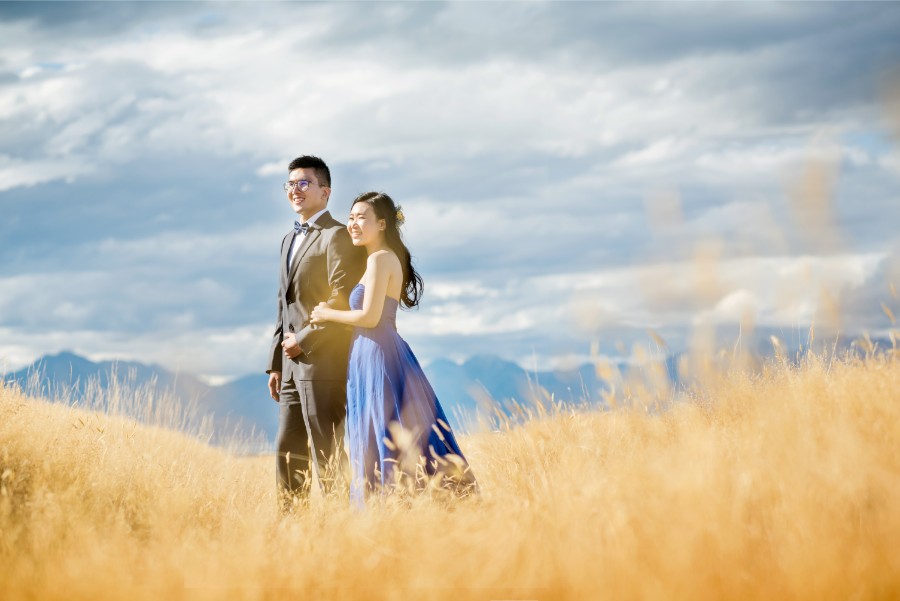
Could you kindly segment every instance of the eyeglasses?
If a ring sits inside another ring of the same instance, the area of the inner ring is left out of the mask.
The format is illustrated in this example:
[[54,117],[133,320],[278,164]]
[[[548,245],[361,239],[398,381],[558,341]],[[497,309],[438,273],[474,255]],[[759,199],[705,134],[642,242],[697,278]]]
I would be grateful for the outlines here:
[[283,184],[283,188],[286,192],[290,192],[293,190],[298,189],[303,192],[307,191],[310,185],[319,185],[319,184],[305,180],[300,180],[292,182],[287,182]]

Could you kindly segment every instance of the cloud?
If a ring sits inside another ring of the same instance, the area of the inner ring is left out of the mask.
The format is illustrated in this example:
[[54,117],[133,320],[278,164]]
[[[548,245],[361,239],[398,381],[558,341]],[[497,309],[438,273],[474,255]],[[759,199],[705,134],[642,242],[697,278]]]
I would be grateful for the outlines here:
[[58,180],[71,181],[78,177],[91,173],[92,169],[89,165],[79,160],[49,160],[27,161],[19,160],[6,155],[0,155],[0,192],[22,186],[30,187],[39,184],[53,182]]
[[[94,361],[118,359],[160,365],[172,371],[194,374],[220,381],[252,373],[263,373],[271,342],[271,323],[251,324],[228,330],[195,328],[178,333],[172,331],[137,334],[126,332],[110,333],[93,329],[58,329],[41,334],[41,354],[51,354],[63,351],[73,351]],[[0,336],[4,341],[0,358],[0,372],[14,371],[30,364],[36,357],[34,353],[34,334],[15,328],[0,327]]]
[[[851,300],[854,294],[883,287],[882,272],[889,258],[884,255],[842,255],[830,257],[799,256],[751,257],[725,260],[709,265],[693,262],[670,262],[584,272],[571,272],[524,278],[499,288],[487,282],[465,280],[437,282],[435,295],[426,295],[421,310],[399,315],[399,330],[417,346],[453,348],[456,353],[475,354],[478,349],[503,352],[509,356],[523,357],[522,349],[538,349],[543,364],[566,348],[587,349],[593,339],[602,339],[609,348],[618,340],[629,346],[637,340],[647,338],[647,329],[685,334],[685,324],[735,325],[744,322],[758,327],[777,328],[812,323],[822,311],[823,291],[842,301],[845,313],[856,310]],[[885,315],[871,312],[865,319],[854,319],[855,331],[885,326]],[[706,295],[699,281],[712,278],[714,294]]]
[[[426,304],[405,326],[425,358],[493,351],[512,357],[580,354],[584,330],[570,324],[572,294],[586,297],[609,336],[633,336],[649,327],[686,328],[697,318],[723,320],[754,310],[762,321],[781,323],[772,295],[757,283],[771,270],[810,256],[835,271],[840,294],[865,288],[837,258],[890,255],[898,173],[894,146],[873,142],[883,130],[875,100],[881,74],[900,57],[900,11],[890,4],[830,5],[783,4],[659,5],[652,16],[640,5],[581,3],[487,4],[270,4],[111,4],[74,3],[60,6],[0,4],[0,198],[5,214],[0,226],[0,324],[22,343],[0,345],[0,350],[21,358],[28,329],[53,330],[43,317],[66,324],[89,353],[118,348],[123,331],[150,341],[140,352],[162,358],[177,333],[200,339],[218,332],[222,365],[237,366],[253,332],[274,317],[277,246],[293,219],[279,186],[289,158],[307,152],[326,157],[334,175],[333,213],[342,219],[357,192],[384,189],[405,206],[407,240],[427,283]],[[816,139],[832,140],[837,159],[828,217],[840,236],[826,249],[817,245],[791,202],[797,170],[822,157]],[[691,265],[708,240],[724,240],[715,259],[749,280],[728,280],[720,294],[700,307],[689,284],[657,274],[651,264]],[[644,210],[648,198],[661,190],[678,198],[680,220],[663,226]],[[821,299],[802,295],[791,315],[812,315]],[[863,312],[848,317],[848,328],[871,323]],[[655,279],[659,294],[647,301],[641,295]],[[196,369],[214,376],[205,357]]]

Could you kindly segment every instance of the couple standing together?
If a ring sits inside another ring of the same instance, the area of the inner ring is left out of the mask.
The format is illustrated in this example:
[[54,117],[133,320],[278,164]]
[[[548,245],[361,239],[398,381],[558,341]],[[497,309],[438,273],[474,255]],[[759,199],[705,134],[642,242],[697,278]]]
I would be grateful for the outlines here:
[[279,428],[276,440],[276,472],[280,501],[284,510],[308,495],[313,473],[325,492],[331,491],[342,464],[345,421],[351,473],[350,498],[358,506],[371,494],[436,486],[464,495],[476,491],[476,482],[449,426],[445,415],[413,352],[396,331],[397,307],[416,307],[424,285],[400,236],[403,214],[388,195],[376,192],[363,193],[352,202],[346,227],[327,211],[331,187],[330,171],[324,161],[314,156],[301,156],[288,164],[289,180],[284,186],[289,202],[300,218],[282,241],[278,314],[268,368],[270,395],[280,404]]

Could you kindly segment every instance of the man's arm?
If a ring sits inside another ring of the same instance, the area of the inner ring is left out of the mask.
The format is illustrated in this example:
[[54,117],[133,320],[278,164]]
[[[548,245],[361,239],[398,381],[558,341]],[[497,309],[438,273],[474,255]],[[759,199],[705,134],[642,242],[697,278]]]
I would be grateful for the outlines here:
[[[277,318],[275,325],[269,359],[266,372],[270,374],[275,372],[280,374],[283,370],[283,360],[284,356],[281,344],[283,340],[283,328],[284,292],[281,288],[281,280],[279,276],[278,307]],[[287,238],[286,236],[282,241],[280,257],[284,256],[284,249]]]
[[279,285],[277,321],[275,325],[269,361],[266,371],[269,375],[268,387],[270,395],[275,401],[279,401],[283,366],[284,352],[281,344],[283,339],[283,312],[284,296]]
[[284,298],[279,290],[278,310],[277,317],[272,341],[269,362],[265,373],[282,372],[283,366],[283,350],[281,345],[283,338],[283,306]]
[[320,324],[327,322],[331,322],[366,328],[374,328],[380,320],[383,312],[389,280],[393,278],[402,279],[402,268],[396,257],[391,253],[384,251],[379,251],[369,255],[366,263],[365,292],[361,309],[353,310],[335,310],[326,303],[322,303],[313,310],[312,317],[313,323]]

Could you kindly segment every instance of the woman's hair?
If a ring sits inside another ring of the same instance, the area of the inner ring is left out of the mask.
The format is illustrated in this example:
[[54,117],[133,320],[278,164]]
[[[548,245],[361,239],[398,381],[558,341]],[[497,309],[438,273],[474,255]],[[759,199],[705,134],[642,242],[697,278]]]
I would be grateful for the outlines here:
[[424,283],[421,277],[414,268],[409,251],[402,239],[399,227],[404,221],[402,212],[390,196],[384,193],[371,191],[361,194],[355,198],[350,208],[360,202],[365,202],[372,207],[377,218],[385,220],[385,240],[388,246],[397,256],[400,260],[403,272],[403,281],[400,302],[403,307],[410,308],[417,306],[424,291]]

